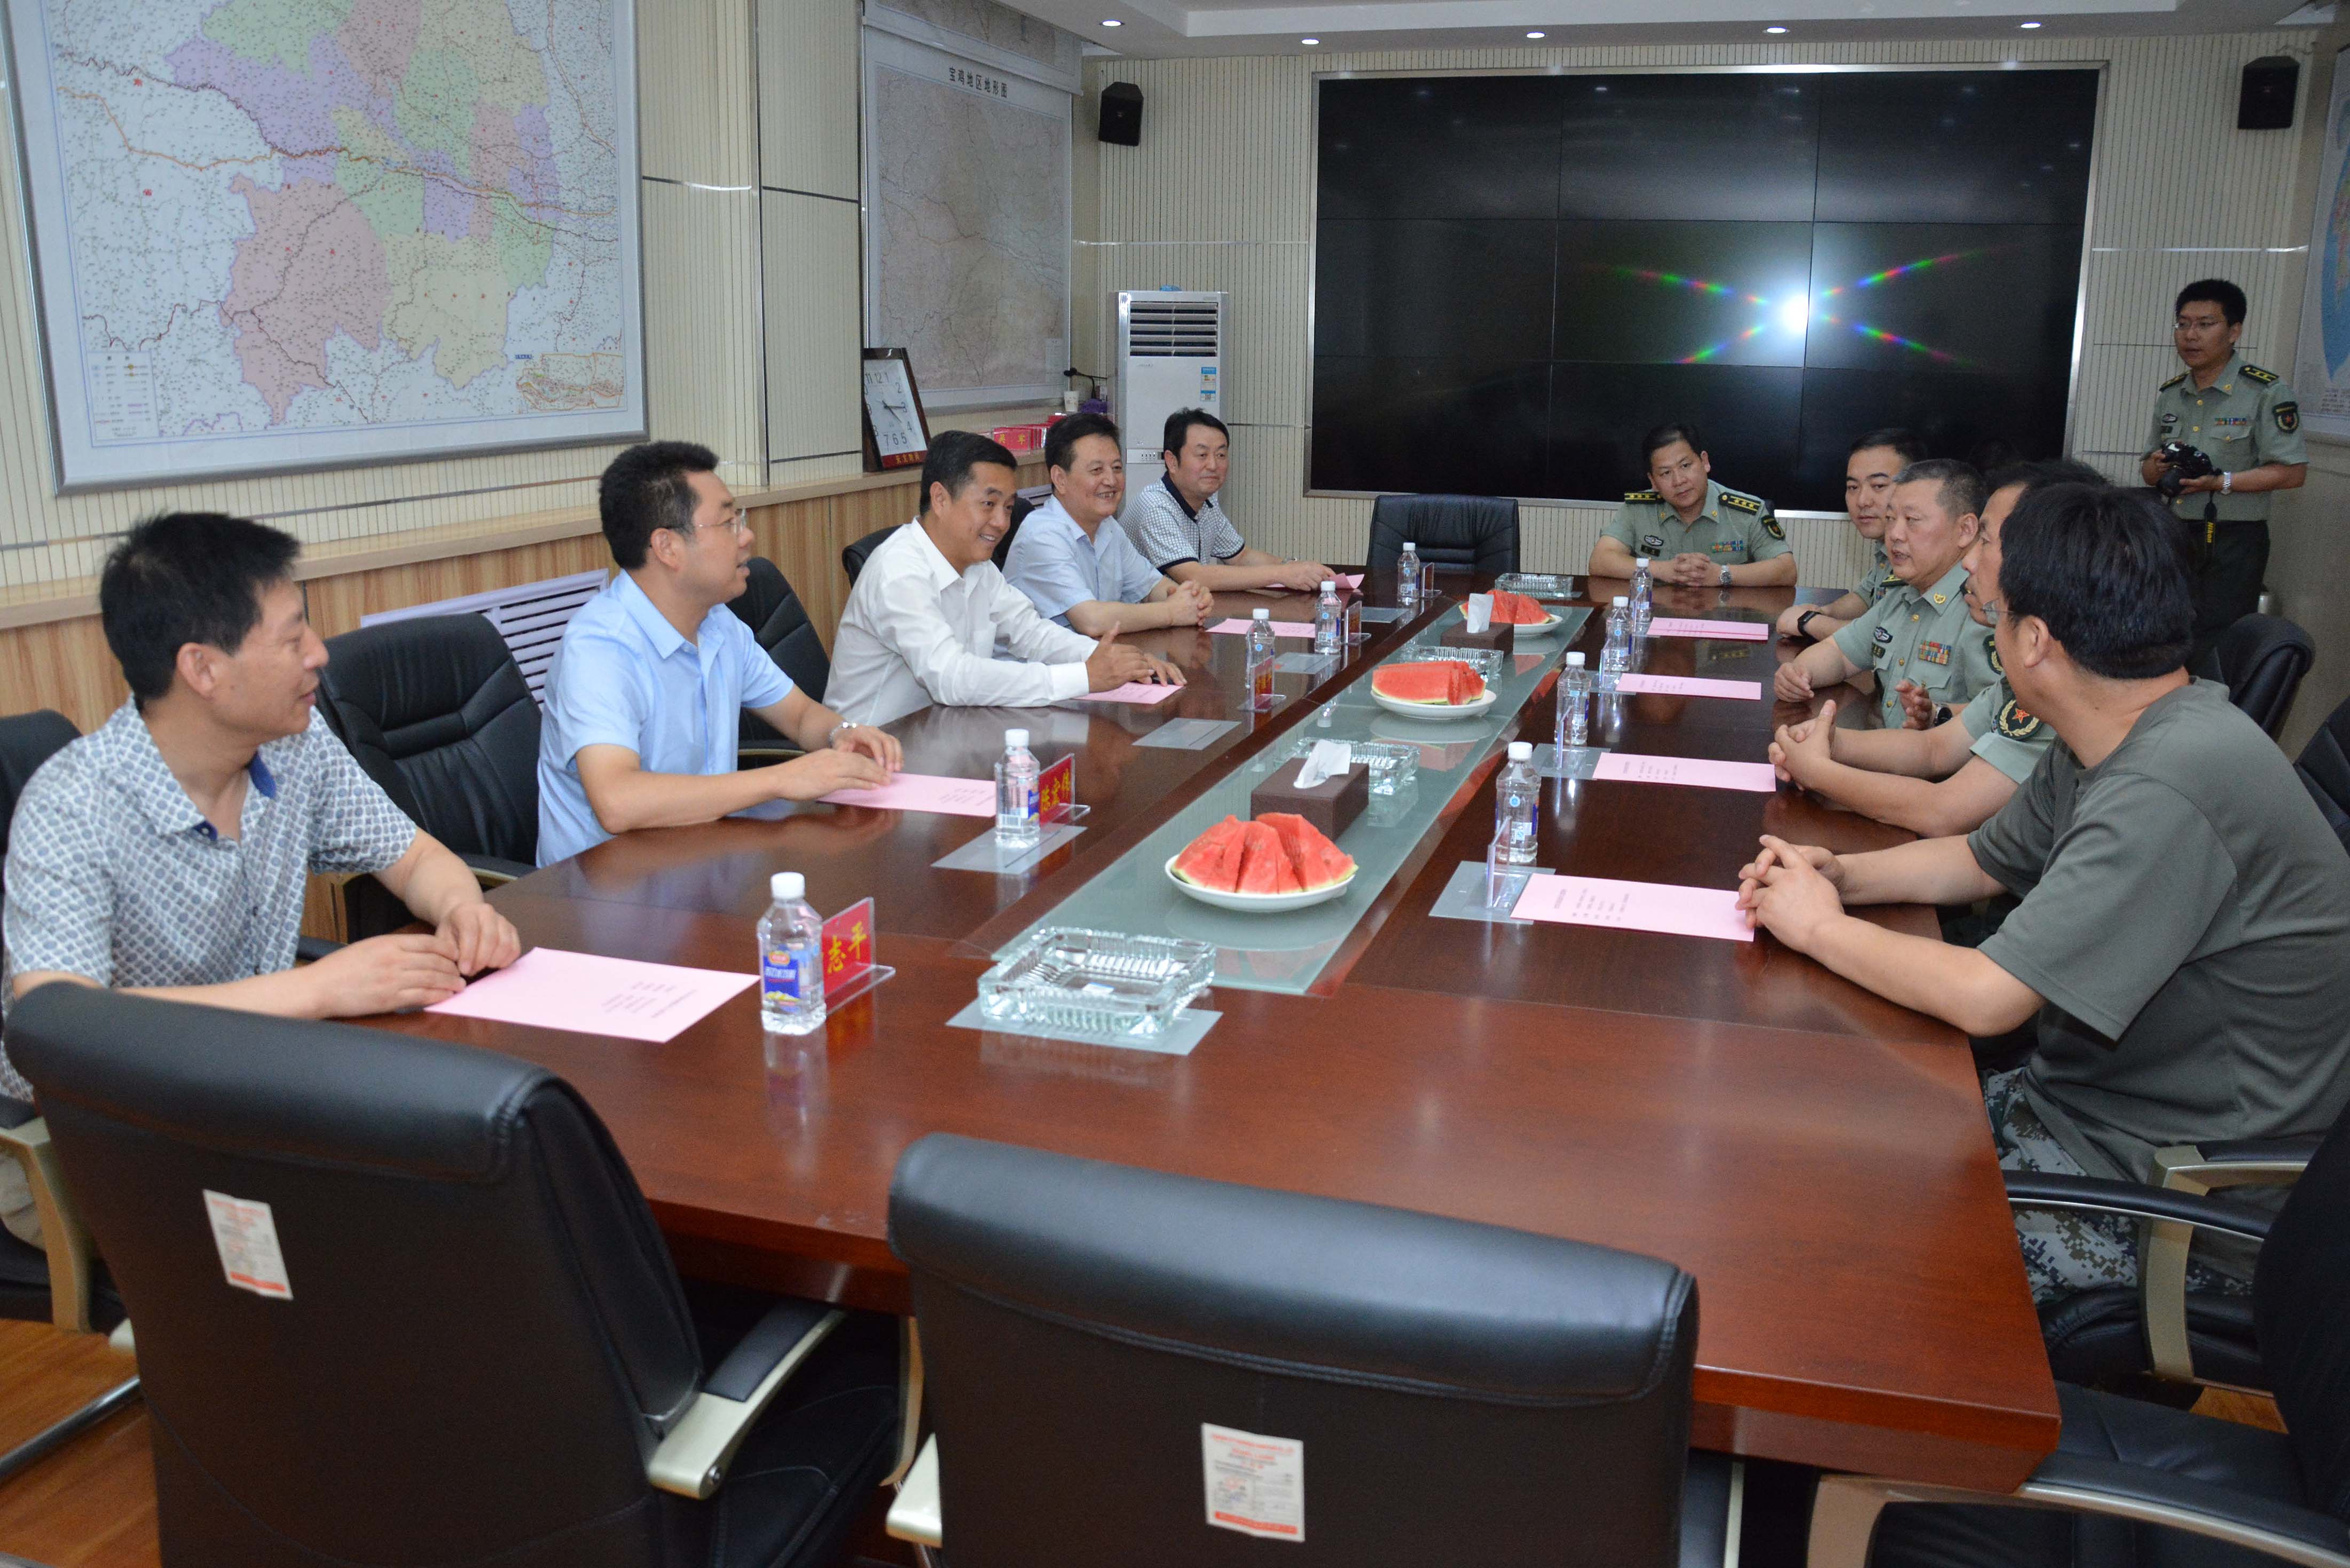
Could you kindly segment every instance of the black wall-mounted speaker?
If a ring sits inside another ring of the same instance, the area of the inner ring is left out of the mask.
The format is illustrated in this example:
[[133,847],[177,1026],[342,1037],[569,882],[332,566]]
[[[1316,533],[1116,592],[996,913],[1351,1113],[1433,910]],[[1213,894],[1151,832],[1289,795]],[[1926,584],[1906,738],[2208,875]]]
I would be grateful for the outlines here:
[[2298,78],[2298,62],[2286,56],[2272,56],[2253,59],[2243,67],[2237,125],[2240,130],[2282,130],[2293,126]]
[[[1144,95],[1137,85],[1127,82],[1113,82],[1104,87],[1100,93],[1098,109],[1098,140],[1104,143],[1133,147],[1140,145]],[[2292,91],[2288,86],[2286,97],[2289,113]]]

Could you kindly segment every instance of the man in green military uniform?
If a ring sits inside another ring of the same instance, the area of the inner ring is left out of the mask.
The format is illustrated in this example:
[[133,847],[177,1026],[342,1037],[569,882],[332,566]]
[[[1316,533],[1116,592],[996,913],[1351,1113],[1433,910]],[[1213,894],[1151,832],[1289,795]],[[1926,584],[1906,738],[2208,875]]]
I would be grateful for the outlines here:
[[1769,502],[1711,482],[1710,459],[1694,428],[1682,422],[1660,426],[1644,437],[1643,451],[1653,489],[1630,493],[1596,544],[1587,567],[1591,576],[1631,577],[1637,557],[1649,558],[1654,581],[1690,587],[1791,585],[1797,580],[1797,564]]
[[1774,687],[1781,701],[1807,701],[1815,689],[1846,680],[1865,670],[1875,675],[1880,723],[1893,729],[1906,722],[1900,685],[1913,684],[1937,705],[1960,706],[1997,680],[1981,627],[1974,622],[1962,592],[1968,575],[1964,560],[1976,543],[1986,497],[1983,478],[1970,465],[1952,460],[1931,460],[1905,468],[1897,483],[1886,540],[1893,573],[1898,579],[1862,618],[1781,666]]
[[1777,618],[1776,628],[1780,635],[1813,640],[1825,639],[1871,608],[1893,577],[1882,539],[1887,525],[1891,490],[1898,473],[1911,463],[1924,461],[1930,453],[1921,439],[1908,430],[1889,428],[1869,431],[1856,440],[1849,452],[1845,492],[1849,517],[1856,533],[1868,545],[1869,561],[1853,587],[1828,604],[1791,604]]
[[2146,483],[2157,486],[2170,465],[2158,450],[2167,442],[2179,442],[2206,453],[2215,472],[2179,481],[2171,510],[2189,525],[2197,611],[2195,654],[2199,657],[2232,622],[2256,608],[2270,550],[2268,524],[2272,492],[2299,488],[2305,482],[2307,456],[2295,393],[2281,378],[2236,356],[2248,303],[2241,289],[2226,280],[2208,279],[2187,286],[2175,301],[2174,344],[2186,370],[2161,384],[2140,469]]

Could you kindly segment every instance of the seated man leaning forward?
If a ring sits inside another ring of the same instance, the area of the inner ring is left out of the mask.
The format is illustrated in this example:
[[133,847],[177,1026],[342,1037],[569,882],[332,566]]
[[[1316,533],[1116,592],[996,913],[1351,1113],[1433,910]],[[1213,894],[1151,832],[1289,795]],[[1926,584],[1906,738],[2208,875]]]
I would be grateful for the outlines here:
[[[1115,627],[1097,640],[1052,624],[994,566],[991,555],[1009,525],[1008,507],[1015,488],[1014,459],[1002,445],[974,432],[949,431],[933,441],[924,464],[922,513],[883,541],[867,560],[844,608],[834,649],[830,694],[840,709],[866,722],[880,723],[933,702],[949,705],[1040,705],[1139,681],[1183,682],[1174,667],[1120,643]],[[1008,660],[993,656],[999,640],[1010,650]]]
[[1888,428],[1867,432],[1856,440],[1849,452],[1845,490],[1848,515],[1856,534],[1869,545],[1869,560],[1855,586],[1826,605],[1796,603],[1788,607],[1776,620],[1776,630],[1786,637],[1822,641],[1865,613],[1897,579],[1891,576],[1889,560],[1883,541],[1889,520],[1890,494],[1898,474],[1908,465],[1926,460],[1929,453],[1923,441],[1907,429]]
[[1245,544],[1217,500],[1229,473],[1229,432],[1222,421],[1200,409],[1186,409],[1170,415],[1164,427],[1161,455],[1164,473],[1139,494],[1128,524],[1137,546],[1156,569],[1179,581],[1195,583],[1211,592],[1258,590],[1313,591],[1334,573],[1317,563],[1285,559]]
[[1015,535],[1003,570],[1004,577],[1052,621],[1086,636],[1204,624],[1213,606],[1207,588],[1162,576],[1136,550],[1117,517],[1125,494],[1122,447],[1117,427],[1105,416],[1086,414],[1061,421],[1049,431],[1045,451],[1054,495],[1027,516]]
[[1798,566],[1769,502],[1711,481],[1711,461],[1694,427],[1674,422],[1650,431],[1643,440],[1642,450],[1652,489],[1629,493],[1595,545],[1587,570],[1592,576],[1631,577],[1637,556],[1648,558],[1655,582],[1697,587],[1794,584]]
[[[1996,679],[1954,713],[1910,680],[1897,684],[1908,712],[1908,727],[1886,729],[1836,728],[1832,700],[1814,719],[1780,729],[1769,754],[1780,775],[1851,809],[1929,837],[1969,832],[1989,818],[2026,781],[2055,737],[2052,729],[2019,703],[2000,669],[1995,644],[1988,631],[1979,633]],[[1999,536],[2005,519],[2024,494],[2053,483],[2106,483],[2095,472],[2073,462],[2020,464],[1993,475],[1976,542],[1961,561],[1969,576],[1962,592],[1973,621],[1987,628],[2000,611]]]
[[[902,761],[899,741],[866,724],[851,722],[795,687],[727,605],[745,589],[754,538],[708,448],[664,441],[629,448],[608,465],[598,486],[602,529],[619,571],[572,619],[546,676],[538,776],[540,793],[538,864],[553,864],[631,829],[704,823],[775,799],[812,800],[837,789],[881,785]],[[778,764],[737,772],[738,711],[754,711],[807,754]]]
[[[510,964],[520,951],[515,928],[487,903],[463,861],[411,822],[356,763],[317,712],[315,693],[328,653],[307,619],[303,591],[290,573],[300,547],[293,537],[254,522],[211,514],[171,514],[138,524],[107,561],[99,587],[102,628],[132,695],[104,724],[52,756],[25,787],[13,819],[5,879],[5,1000],[53,981],[115,988],[217,1007],[309,1018],[364,1015],[438,1002],[463,989],[466,976]],[[433,931],[358,941],[313,964],[295,967],[306,880],[310,873],[372,873]],[[0,1160],[0,1211],[30,1210],[16,1165]],[[0,1054],[0,1094],[29,1100],[30,1089]]]
[[[2009,804],[1975,833],[1844,857],[1765,836],[1738,895],[1754,922],[1862,986],[1986,1038],[2037,1019],[2037,1045],[2022,1067],[1986,1076],[1983,1088],[2004,1168],[2152,1180],[2154,1152],[2163,1146],[2323,1131],[2350,1102],[2350,861],[2281,751],[2215,684],[2191,680],[2182,665],[2192,639],[2195,603],[2175,524],[2142,501],[2110,489],[2058,483],[2032,492],[2002,524],[1995,639],[2017,701],[2056,732],[2057,742]],[[2136,1281],[2136,1248],[2129,1225],[2019,1210],[2024,1260],[2038,1300]],[[1978,949],[1896,933],[1846,913],[1846,906],[1886,903],[1961,904],[2004,891],[2022,901]]]
[[1900,579],[1862,618],[1780,667],[1774,689],[1780,701],[1807,701],[1814,691],[1872,671],[1882,725],[1894,729],[1906,722],[1899,687],[1914,683],[1934,704],[1958,707],[1997,680],[1989,643],[1973,619],[1960,591],[1968,576],[1964,562],[1980,532],[1985,489],[1981,475],[1966,462],[1939,459],[1910,465],[1898,476],[1886,539],[1893,573]]

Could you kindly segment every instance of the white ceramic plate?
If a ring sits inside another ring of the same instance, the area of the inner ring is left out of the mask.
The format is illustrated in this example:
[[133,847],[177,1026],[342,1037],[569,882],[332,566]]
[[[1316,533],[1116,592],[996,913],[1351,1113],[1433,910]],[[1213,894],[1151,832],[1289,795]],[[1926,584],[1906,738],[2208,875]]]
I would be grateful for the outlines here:
[[1518,637],[1538,637],[1545,635],[1563,626],[1565,618],[1557,614],[1546,612],[1546,619],[1539,623],[1516,625],[1515,630]]
[[1484,692],[1479,699],[1459,705],[1423,702],[1393,698],[1372,687],[1371,695],[1380,706],[1398,714],[1417,719],[1442,721],[1473,717],[1486,713],[1498,699],[1498,691],[1489,683]]
[[1176,874],[1176,862],[1183,852],[1180,851],[1164,864],[1167,877],[1179,890],[1196,900],[1220,909],[1250,913],[1274,913],[1298,909],[1326,902],[1343,895],[1350,887],[1360,867],[1351,869],[1344,879],[1328,887],[1305,892],[1279,894],[1257,894],[1220,891],[1195,884]]

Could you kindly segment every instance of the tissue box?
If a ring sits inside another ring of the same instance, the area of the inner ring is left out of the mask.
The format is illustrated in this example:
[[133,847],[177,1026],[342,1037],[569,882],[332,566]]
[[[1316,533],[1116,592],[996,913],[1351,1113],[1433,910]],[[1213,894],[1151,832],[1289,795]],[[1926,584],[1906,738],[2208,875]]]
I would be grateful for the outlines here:
[[1287,761],[1252,792],[1250,805],[1253,819],[1269,812],[1288,812],[1301,816],[1333,841],[1367,808],[1369,794],[1369,771],[1360,761],[1311,788],[1299,788],[1296,780],[1307,759],[1301,757]]
[[1440,639],[1440,646],[1492,649],[1507,654],[1513,653],[1515,626],[1507,622],[1490,627],[1485,632],[1471,633],[1461,625],[1454,625],[1444,631]]

